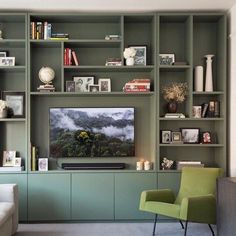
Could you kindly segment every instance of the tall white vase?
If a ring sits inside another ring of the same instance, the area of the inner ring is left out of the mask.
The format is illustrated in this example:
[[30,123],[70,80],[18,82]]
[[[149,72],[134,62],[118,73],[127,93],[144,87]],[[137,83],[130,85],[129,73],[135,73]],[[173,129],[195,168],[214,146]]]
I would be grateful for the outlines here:
[[194,90],[198,92],[202,92],[203,90],[203,66],[197,66],[195,67],[194,76]]
[[213,55],[205,55],[206,61],[206,74],[205,87],[205,91],[210,92],[214,91],[213,90],[213,83],[212,68],[212,58],[215,56]]

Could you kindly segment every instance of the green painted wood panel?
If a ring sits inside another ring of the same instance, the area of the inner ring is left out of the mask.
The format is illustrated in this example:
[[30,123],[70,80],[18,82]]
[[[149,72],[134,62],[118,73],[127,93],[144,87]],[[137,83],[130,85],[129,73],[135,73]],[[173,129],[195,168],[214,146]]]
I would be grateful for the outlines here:
[[28,220],[31,221],[64,220],[69,220],[70,218],[70,174],[62,174],[56,173],[58,174],[39,173],[35,174],[31,173],[33,174],[28,174]]
[[72,220],[114,220],[114,175],[111,173],[80,173],[78,174],[72,174]]
[[116,173],[115,176],[115,220],[123,220],[127,219],[131,220],[136,219],[153,219],[153,214],[146,213],[139,210],[139,205],[141,192],[145,190],[156,189],[156,173]]
[[0,174],[0,184],[11,183],[15,183],[18,185],[19,193],[19,220],[22,221],[27,221],[27,174]]

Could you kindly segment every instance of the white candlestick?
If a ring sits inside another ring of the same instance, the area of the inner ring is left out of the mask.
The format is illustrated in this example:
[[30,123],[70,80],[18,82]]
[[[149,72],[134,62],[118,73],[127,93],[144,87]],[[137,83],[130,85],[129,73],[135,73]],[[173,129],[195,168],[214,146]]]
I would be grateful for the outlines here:
[[214,55],[205,55],[206,59],[206,74],[205,87],[205,91],[210,92],[214,91],[213,90],[213,84],[212,69],[212,57],[214,57]]
[[136,170],[143,170],[144,166],[144,165],[143,161],[139,161],[137,162],[136,163]]
[[194,87],[195,91],[202,92],[203,90],[203,67],[201,66],[197,66],[195,67],[194,80]]

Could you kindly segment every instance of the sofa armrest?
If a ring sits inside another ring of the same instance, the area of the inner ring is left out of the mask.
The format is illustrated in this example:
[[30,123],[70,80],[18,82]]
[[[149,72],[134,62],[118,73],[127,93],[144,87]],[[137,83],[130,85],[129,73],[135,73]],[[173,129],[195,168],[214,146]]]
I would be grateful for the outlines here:
[[19,206],[19,199],[18,186],[15,184],[0,184],[0,202],[10,202],[14,203],[14,212],[12,222],[13,220],[12,230],[12,234],[13,234],[17,231],[19,218],[19,214],[18,210]]
[[216,222],[216,199],[214,195],[210,194],[208,195],[200,196],[196,196],[185,198],[184,197],[181,203],[180,216],[181,219],[190,221],[194,222],[211,224],[215,224]]
[[168,203],[174,203],[175,199],[175,196],[172,190],[168,189],[158,189],[156,190],[152,190],[144,191],[141,193],[140,204],[140,210],[144,209],[145,202],[150,201],[156,201]]

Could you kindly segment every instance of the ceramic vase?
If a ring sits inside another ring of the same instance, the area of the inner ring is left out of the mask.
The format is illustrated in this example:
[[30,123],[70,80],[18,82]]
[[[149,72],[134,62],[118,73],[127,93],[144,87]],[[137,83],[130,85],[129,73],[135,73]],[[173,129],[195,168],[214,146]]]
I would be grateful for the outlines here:
[[129,66],[133,66],[134,64],[134,58],[132,57],[128,58],[126,60],[126,65]]
[[203,90],[203,66],[197,66],[195,67],[194,78],[194,87],[195,91],[200,92],[204,91]]
[[169,103],[168,101],[167,108],[168,113],[176,113],[177,112],[177,108],[178,108],[177,102],[173,101],[170,101]]
[[205,55],[206,61],[206,72],[205,87],[205,91],[208,92],[212,92],[213,90],[213,84],[212,69],[212,58],[215,56],[213,55]]

